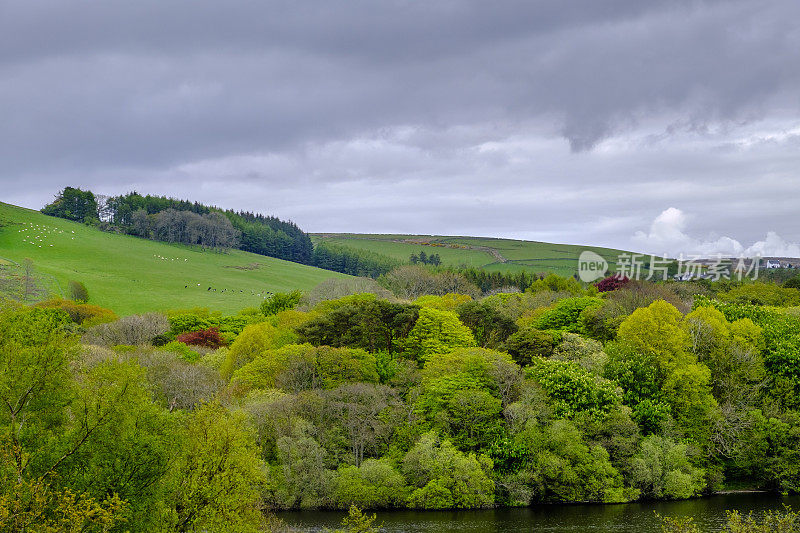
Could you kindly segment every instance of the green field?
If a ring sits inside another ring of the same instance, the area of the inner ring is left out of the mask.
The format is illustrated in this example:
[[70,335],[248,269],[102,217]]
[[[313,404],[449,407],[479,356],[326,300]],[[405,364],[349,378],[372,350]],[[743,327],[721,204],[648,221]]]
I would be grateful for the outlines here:
[[629,252],[606,248],[493,238],[413,235],[359,234],[313,234],[312,239],[315,243],[323,241],[363,250],[367,250],[389,256],[407,263],[410,255],[424,250],[427,254],[436,253],[440,255],[443,265],[455,267],[480,267],[490,271],[513,272],[524,270],[539,273],[551,272],[570,277],[577,271],[577,261],[580,253],[586,250],[594,251],[606,259],[613,268],[619,254]]
[[110,308],[122,315],[155,310],[161,310],[199,306],[224,312],[232,312],[261,303],[267,291],[307,290],[326,279],[346,275],[236,250],[224,254],[197,248],[156,242],[129,236],[103,232],[85,225],[53,217],[0,202],[0,263],[22,264],[26,258],[30,258],[37,273],[50,280],[55,291],[64,294],[69,280],[82,281],[88,289],[91,303]]

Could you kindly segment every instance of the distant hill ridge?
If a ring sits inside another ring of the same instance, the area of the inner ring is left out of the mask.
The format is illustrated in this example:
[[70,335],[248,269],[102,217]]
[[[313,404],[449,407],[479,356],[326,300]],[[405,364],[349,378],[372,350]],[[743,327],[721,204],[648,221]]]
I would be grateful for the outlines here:
[[0,203],[0,298],[3,294],[4,281],[11,283],[10,279],[29,258],[40,279],[53,280],[54,292],[60,287],[62,295],[70,279],[83,282],[89,291],[91,303],[110,308],[122,315],[155,310],[196,307],[205,307],[214,311],[234,312],[246,307],[259,305],[268,292],[290,291],[296,289],[307,291],[326,279],[348,277],[342,274],[240,250],[216,251],[188,245],[159,242],[113,232],[104,232],[85,224],[45,215],[37,211]]
[[165,196],[142,195],[135,191],[124,195],[114,196],[95,195],[92,191],[85,191],[78,188],[66,187],[57,195],[55,201],[41,209],[44,214],[81,222],[96,222],[100,228],[160,241],[207,245],[211,247],[235,248],[254,253],[306,264],[311,262],[313,247],[310,237],[292,222],[256,213],[232,210]]

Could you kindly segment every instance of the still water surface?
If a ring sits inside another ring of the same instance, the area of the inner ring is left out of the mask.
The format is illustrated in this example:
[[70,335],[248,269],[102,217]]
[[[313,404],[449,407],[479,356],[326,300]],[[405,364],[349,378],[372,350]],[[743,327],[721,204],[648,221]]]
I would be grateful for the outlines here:
[[[724,522],[726,509],[736,509],[745,514],[751,511],[760,512],[770,509],[782,509],[784,504],[800,511],[800,496],[788,497],[755,493],[719,495],[695,500],[675,502],[656,502],[610,505],[543,505],[520,509],[502,509],[471,511],[390,511],[378,512],[378,522],[382,522],[386,533],[441,532],[506,532],[529,531],[558,533],[577,532],[606,533],[657,533],[661,530],[653,512],[666,516],[692,516],[704,532],[718,532]],[[338,526],[345,513],[324,511],[280,512],[279,517],[301,530],[311,532]]]

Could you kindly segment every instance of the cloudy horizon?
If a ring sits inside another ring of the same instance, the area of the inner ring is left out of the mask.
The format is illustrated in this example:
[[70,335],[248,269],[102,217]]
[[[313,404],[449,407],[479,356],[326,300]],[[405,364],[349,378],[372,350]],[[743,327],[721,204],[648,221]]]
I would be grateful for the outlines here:
[[713,1],[421,2],[271,2],[186,0],[121,3],[94,0],[76,4],[11,0],[0,5],[0,201],[39,209],[68,184],[111,195],[133,191],[178,197],[291,219],[306,231],[490,236],[613,247],[657,254],[755,254],[800,257],[800,224],[796,218],[800,188],[800,3],[793,0]]

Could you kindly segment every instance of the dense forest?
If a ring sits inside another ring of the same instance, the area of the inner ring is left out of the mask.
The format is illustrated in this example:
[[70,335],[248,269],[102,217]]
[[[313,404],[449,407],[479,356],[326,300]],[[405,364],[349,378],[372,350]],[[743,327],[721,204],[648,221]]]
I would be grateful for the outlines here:
[[795,283],[654,283],[625,280],[588,285],[551,275],[525,288],[486,295],[463,274],[431,271],[421,266],[404,266],[374,280],[330,280],[306,294],[276,294],[261,306],[226,316],[200,309],[122,317],[87,303],[50,299],[31,308],[5,301],[0,314],[0,404],[0,520],[21,531],[29,524],[82,523],[88,530],[265,530],[276,527],[269,511],[294,508],[457,509],[528,505],[539,502],[611,502],[688,498],[732,487],[800,492],[800,291]]
[[96,196],[92,192],[66,186],[53,201],[42,209],[43,214],[94,224],[107,231],[118,231],[141,237],[168,242],[196,245],[218,249],[235,248],[250,252],[305,264],[310,264],[312,258],[313,246],[309,237],[293,223],[254,213],[226,210],[193,202],[160,196],[143,195],[133,192],[124,195],[108,197]]
[[368,251],[355,249],[322,241],[317,243],[314,249],[311,264],[317,267],[356,276],[375,278],[387,273],[399,266],[400,262],[384,255]]

